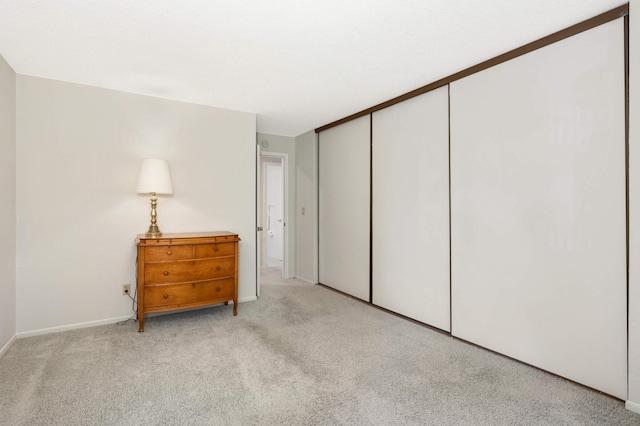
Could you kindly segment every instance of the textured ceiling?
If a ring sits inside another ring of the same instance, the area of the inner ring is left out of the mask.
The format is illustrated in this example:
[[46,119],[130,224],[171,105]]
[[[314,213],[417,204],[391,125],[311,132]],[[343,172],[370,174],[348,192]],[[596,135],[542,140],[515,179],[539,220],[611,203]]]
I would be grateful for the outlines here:
[[256,113],[259,132],[289,136],[295,136],[392,98],[625,3],[618,0],[208,0],[0,0],[0,53],[17,73]]

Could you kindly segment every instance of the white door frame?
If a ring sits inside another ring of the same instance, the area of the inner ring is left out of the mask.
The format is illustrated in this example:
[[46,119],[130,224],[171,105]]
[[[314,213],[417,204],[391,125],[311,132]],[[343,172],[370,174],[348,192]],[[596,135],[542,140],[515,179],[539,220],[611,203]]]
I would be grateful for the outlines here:
[[256,146],[256,190],[255,194],[256,208],[256,279],[256,297],[260,297],[260,284],[261,250],[261,246],[262,228],[263,226],[261,214],[262,185],[261,172],[261,147],[258,143]]
[[[283,251],[282,278],[286,278],[288,269],[289,241],[289,228],[288,224],[289,202],[289,196],[288,192],[289,184],[289,166],[287,153],[266,151],[260,150],[260,158],[267,157],[281,159],[283,171]],[[261,165],[261,161],[258,161],[259,167],[257,175],[260,175],[259,192],[259,198],[261,204],[257,210],[257,215],[261,215],[264,207],[264,193],[262,178],[263,171]],[[264,232],[262,233],[258,232],[258,246],[262,246]],[[261,263],[261,259],[258,256],[258,267]],[[262,223],[262,218],[258,218],[258,223]],[[260,253],[260,249],[258,249],[258,254]]]

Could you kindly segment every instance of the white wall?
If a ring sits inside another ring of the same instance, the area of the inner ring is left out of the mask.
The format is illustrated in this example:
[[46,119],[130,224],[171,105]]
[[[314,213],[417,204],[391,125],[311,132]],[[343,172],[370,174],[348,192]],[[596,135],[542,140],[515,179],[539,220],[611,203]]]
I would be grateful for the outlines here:
[[16,253],[16,169],[15,165],[16,151],[16,74],[1,56],[0,58],[0,193],[2,198],[0,202],[0,356],[4,353],[14,338],[16,331],[16,269],[15,265]]
[[25,76],[17,76],[17,326],[18,335],[51,328],[94,324],[131,315],[131,302],[120,293],[122,284],[135,282],[135,235],[146,232],[149,222],[149,198],[134,192],[141,159],[152,157],[168,159],[174,183],[174,196],[159,196],[158,223],[164,233],[223,230],[237,232],[242,239],[240,247],[239,297],[241,301],[255,299],[255,115]]
[[630,7],[630,110],[629,161],[630,235],[629,288],[629,350],[628,395],[627,408],[640,414],[640,0],[630,0]]
[[317,135],[313,130],[296,137],[296,260],[296,277],[316,284],[318,279],[317,264]]
[[288,154],[288,188],[287,192],[288,204],[287,218],[286,226],[289,230],[286,230],[288,250],[286,262],[285,278],[292,278],[296,276],[296,236],[296,175],[294,171],[296,160],[295,138],[291,137],[257,133],[257,142],[267,141],[269,146],[267,148],[261,147],[261,151],[266,152],[275,152]]

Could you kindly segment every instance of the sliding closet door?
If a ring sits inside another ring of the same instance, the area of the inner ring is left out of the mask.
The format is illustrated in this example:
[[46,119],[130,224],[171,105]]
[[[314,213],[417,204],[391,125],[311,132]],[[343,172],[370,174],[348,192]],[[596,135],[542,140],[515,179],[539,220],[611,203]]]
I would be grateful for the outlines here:
[[623,399],[626,395],[626,271],[624,38],[621,18],[451,84],[452,302],[452,334]]
[[365,116],[322,132],[319,136],[319,282],[369,302],[370,294],[369,267],[370,227],[370,116]]
[[373,114],[373,275],[373,303],[382,307],[444,330],[450,330],[449,229],[448,87],[438,89],[387,108]]

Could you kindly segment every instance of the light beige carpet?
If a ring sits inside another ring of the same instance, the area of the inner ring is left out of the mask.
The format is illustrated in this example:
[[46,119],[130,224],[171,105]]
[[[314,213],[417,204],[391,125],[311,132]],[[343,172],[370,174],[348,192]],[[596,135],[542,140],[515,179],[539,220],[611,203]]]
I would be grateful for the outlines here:
[[312,286],[295,280],[283,281],[277,278],[263,285],[260,300],[241,304],[235,318],[229,305],[149,318],[141,335],[135,323],[98,327],[18,340],[0,362],[0,425],[521,425],[640,425],[640,416],[625,410],[622,402],[557,377],[475,347],[371,307],[320,286]]

